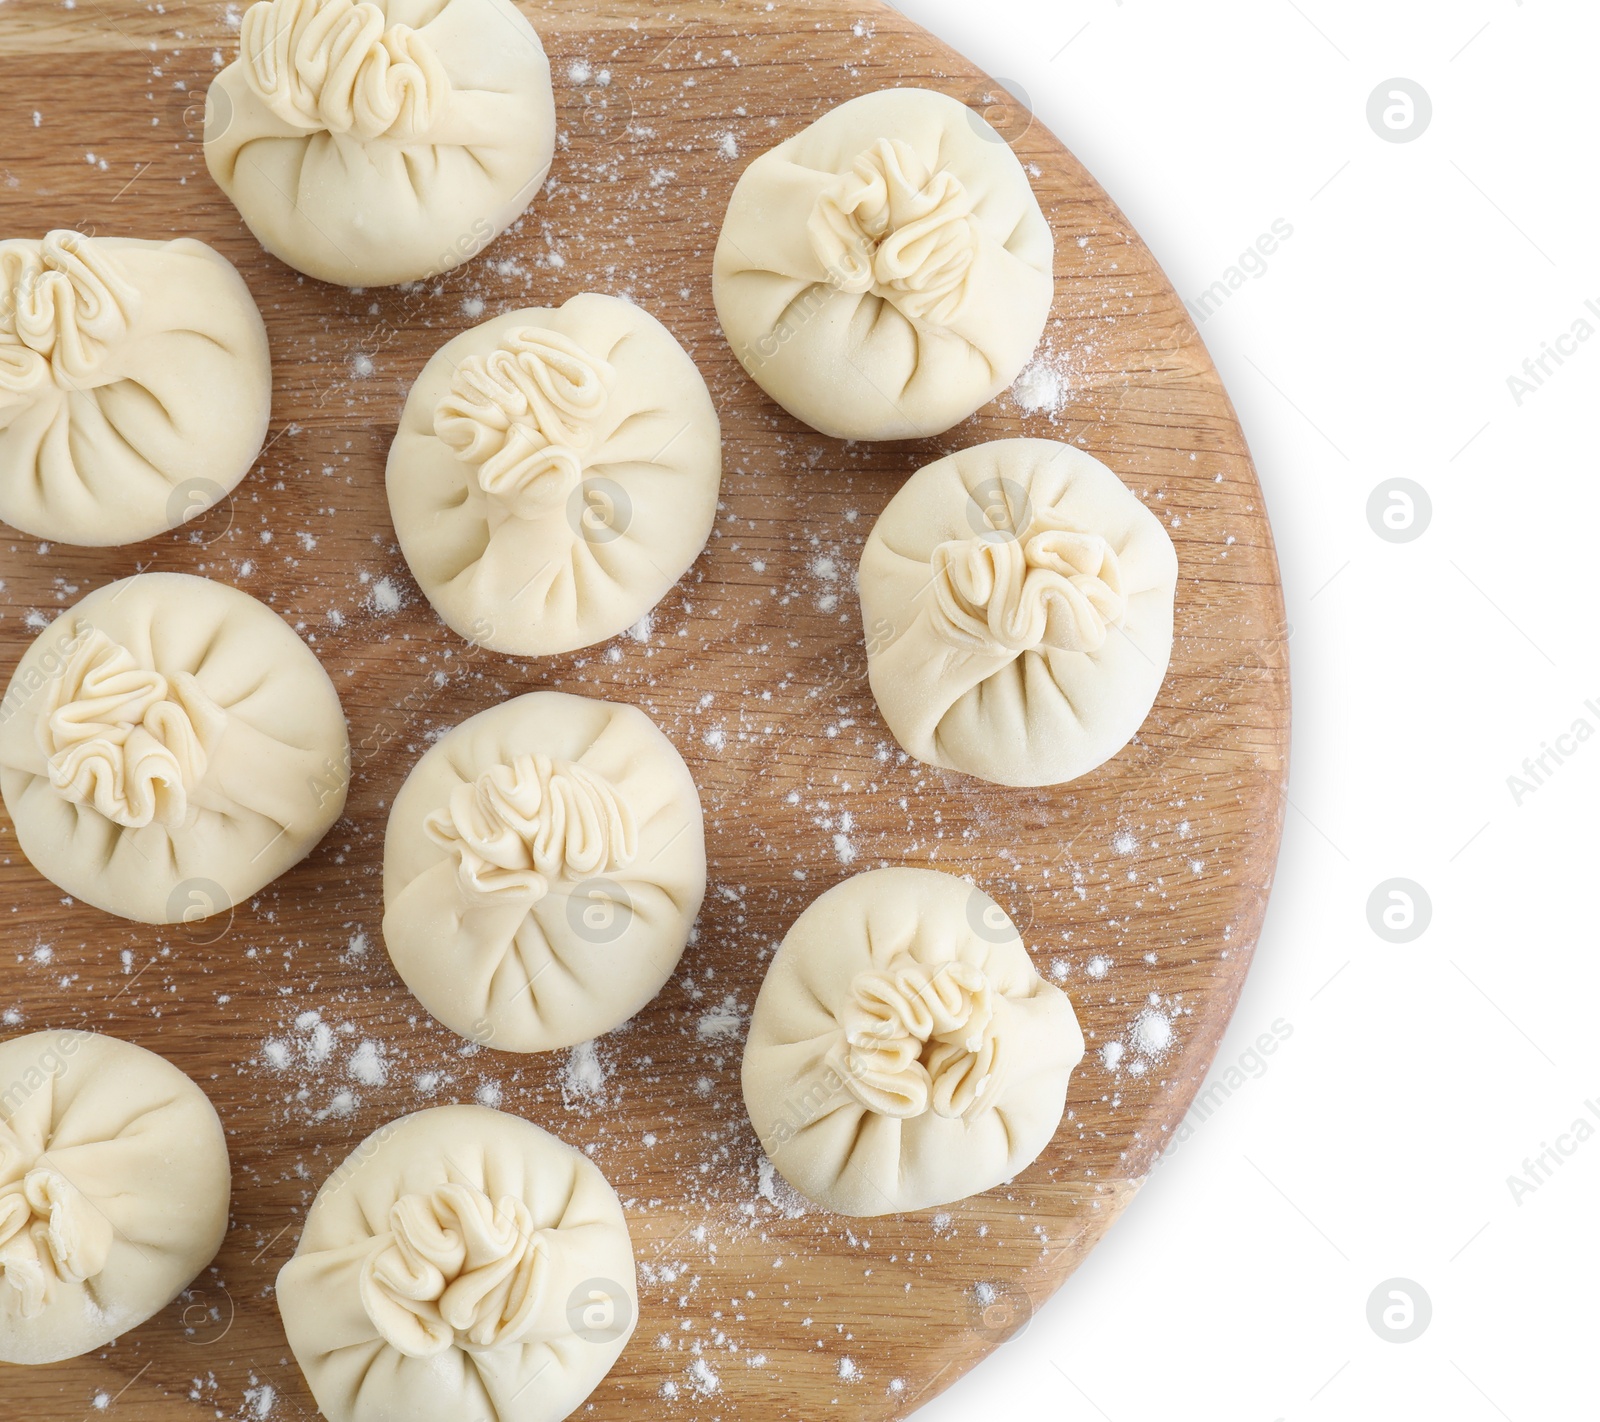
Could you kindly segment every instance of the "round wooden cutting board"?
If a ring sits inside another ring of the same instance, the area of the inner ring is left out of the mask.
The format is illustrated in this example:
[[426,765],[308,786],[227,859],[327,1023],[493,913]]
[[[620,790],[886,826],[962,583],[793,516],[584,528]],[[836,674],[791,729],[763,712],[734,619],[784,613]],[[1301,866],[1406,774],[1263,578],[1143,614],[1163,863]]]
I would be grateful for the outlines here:
[[[1232,407],[1179,299],[1121,213],[1058,141],[1001,87],[876,0],[621,5],[588,0],[524,3],[553,60],[561,134],[551,185],[517,227],[470,264],[420,289],[347,293],[300,277],[262,252],[206,173],[197,138],[206,83],[236,47],[236,6],[11,0],[0,9],[0,237],[72,226],[110,236],[200,236],[238,264],[264,312],[277,369],[269,446],[230,502],[167,537],[119,550],[46,546],[0,529],[0,632],[6,676],[39,628],[94,587],[145,568],[203,573],[263,598],[301,632],[333,677],[352,725],[353,769],[346,815],[308,860],[233,914],[166,931],[126,923],[64,898],[28,865],[0,820],[0,883],[10,927],[0,967],[0,1033],[86,1027],[160,1051],[205,1087],[227,1127],[234,1168],[233,1224],[217,1260],[188,1294],[101,1354],[38,1370],[0,1369],[0,1415],[41,1422],[98,1415],[98,1393],[123,1420],[316,1415],[284,1339],[271,1289],[318,1185],[359,1140],[390,1118],[430,1105],[479,1099],[534,1120],[591,1153],[624,1199],[640,1266],[640,1321],[625,1355],[581,1417],[898,1418],[946,1386],[1024,1324],[1117,1218],[1187,1108],[1234,1006],[1266,904],[1280,837],[1289,719],[1282,599],[1263,500]],[[722,416],[726,445],[722,509],[708,550],[647,621],[609,645],[544,661],[513,660],[473,648],[442,627],[406,572],[387,513],[382,469],[408,386],[440,343],[491,315],[587,290],[627,295],[660,317],[699,362]],[[381,846],[388,805],[419,754],[445,729],[499,700],[543,686],[634,702],[655,718],[686,758],[704,797],[711,883],[695,937],[658,1000],[591,1050],[524,1058],[471,1047],[427,1017],[392,972],[381,939]],[[850,97],[896,84],[938,87],[984,112],[1024,162],[1057,236],[1057,302],[1041,357],[1016,389],[943,438],[918,444],[849,447],[803,429],[751,384],[715,327],[710,262],[729,192],[748,160]],[[1041,1159],[1008,1185],[939,1212],[854,1221],[806,1205],[766,1168],[740,1100],[739,1065],[747,1017],[773,949],[806,903],[851,873],[902,862],[969,875],[1012,913],[1042,972],[1071,994],[1089,1042],[1060,1131]],[[1181,560],[1174,659],[1156,708],[1136,741],[1096,773],[1063,788],[1016,792],[921,767],[898,753],[868,690],[853,570],[875,517],[912,470],[967,444],[1021,434],[1072,440],[1111,465],[1169,527]]]

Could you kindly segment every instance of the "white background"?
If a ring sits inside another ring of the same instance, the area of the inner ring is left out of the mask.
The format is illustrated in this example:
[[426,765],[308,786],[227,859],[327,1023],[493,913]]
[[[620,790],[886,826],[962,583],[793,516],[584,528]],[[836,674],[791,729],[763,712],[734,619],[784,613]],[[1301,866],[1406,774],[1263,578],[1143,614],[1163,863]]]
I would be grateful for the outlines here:
[[[1023,92],[1126,212],[1184,296],[1193,301],[1280,217],[1295,229],[1268,266],[1201,326],[1250,439],[1273,519],[1293,631],[1294,758],[1288,830],[1266,931],[1218,1067],[1231,1064],[1276,1017],[1293,1024],[1292,1039],[1158,1170],[1105,1242],[1024,1334],[920,1413],[920,1420],[1445,1419],[1594,1418],[1600,1140],[1562,1136],[1600,1095],[1593,895],[1600,738],[1564,743],[1575,751],[1518,804],[1506,781],[1581,717],[1600,733],[1600,664],[1593,601],[1600,505],[1593,434],[1600,338],[1583,345],[1519,404],[1506,382],[1600,300],[1600,5],[1559,0],[900,0],[904,11]],[[1367,123],[1368,95],[1396,76],[1420,83],[1433,104],[1427,131],[1405,144],[1382,140]],[[1368,895],[1395,876],[1420,883],[1432,903],[1427,930],[1408,944],[1388,943],[1368,926]],[[1394,1277],[1415,1281],[1432,1301],[1432,1322],[1414,1342],[1385,1341],[1367,1322],[1368,1295]],[[1433,510],[1420,538],[1391,544],[1368,526],[1368,496],[1395,476],[1423,486]],[[1537,1188],[1515,1198],[1508,1181],[1548,1144],[1573,1151]]]

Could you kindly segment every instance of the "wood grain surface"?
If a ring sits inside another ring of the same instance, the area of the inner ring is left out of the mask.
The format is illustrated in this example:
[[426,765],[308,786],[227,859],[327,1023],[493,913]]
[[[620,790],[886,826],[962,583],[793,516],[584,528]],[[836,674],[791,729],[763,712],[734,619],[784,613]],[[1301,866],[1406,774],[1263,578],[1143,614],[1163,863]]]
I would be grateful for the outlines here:
[[[1179,299],[1121,213],[1058,141],[985,75],[876,0],[643,4],[550,0],[522,4],[553,56],[561,136],[551,185],[517,228],[468,266],[420,289],[349,293],[302,278],[263,253],[206,173],[197,137],[203,88],[237,42],[223,5],[13,0],[0,7],[0,236],[35,236],[65,225],[114,236],[198,235],[237,263],[263,309],[277,371],[270,443],[232,499],[192,525],[137,547],[85,551],[0,532],[0,668],[6,676],[37,629],[92,588],[143,568],[200,572],[262,597],[299,630],[333,676],[351,723],[354,765],[346,815],[309,859],[234,914],[163,932],[72,904],[30,868],[0,821],[0,887],[10,928],[0,964],[4,1034],[66,1026],[104,1031],[164,1053],[205,1087],[227,1126],[235,1171],[231,1231],[193,1291],[102,1353],[46,1369],[0,1369],[0,1417],[53,1419],[152,1419],[315,1415],[281,1330],[271,1289],[319,1183],[365,1134],[403,1112],[456,1100],[494,1100],[590,1151],[624,1198],[641,1270],[641,1318],[631,1344],[583,1417],[889,1418],[908,1414],[1015,1332],[1106,1232],[1182,1118],[1235,1003],[1267,901],[1281,829],[1289,718],[1282,599],[1263,500],[1231,405]],[[1030,412],[1008,395],[940,440],[848,447],[801,428],[750,384],[715,327],[710,262],[727,196],[747,160],[854,95],[909,82],[943,89],[985,112],[1026,164],[1058,240],[1056,303],[1042,360],[1062,380],[1058,399]],[[501,310],[560,302],[585,289],[628,295],[660,317],[699,362],[725,423],[724,499],[710,547],[637,635],[566,657],[521,662],[474,649],[444,630],[410,580],[387,517],[382,467],[409,383],[443,340]],[[697,932],[669,986],[631,1025],[599,1042],[594,1064],[472,1050],[425,1015],[392,972],[381,942],[380,864],[387,805],[430,739],[484,706],[541,686],[632,701],[651,713],[687,758],[705,801],[711,882]],[[762,1168],[737,1085],[744,1027],[770,953],[806,902],[850,873],[897,862],[967,873],[1013,913],[1040,967],[1070,992],[1090,1041],[1061,1131],[1040,1160],[1009,1185],[941,1211],[855,1222],[802,1206]],[[1181,559],[1174,660],[1157,707],[1136,741],[1092,776],[1060,789],[1015,792],[917,766],[895,749],[868,690],[852,572],[874,518],[910,471],[966,443],[1025,434],[1074,440],[1108,463],[1168,522]],[[1168,1051],[1143,1051],[1135,1023],[1153,1000],[1173,1027]],[[375,1043],[385,1080],[349,1068],[361,1042]]]

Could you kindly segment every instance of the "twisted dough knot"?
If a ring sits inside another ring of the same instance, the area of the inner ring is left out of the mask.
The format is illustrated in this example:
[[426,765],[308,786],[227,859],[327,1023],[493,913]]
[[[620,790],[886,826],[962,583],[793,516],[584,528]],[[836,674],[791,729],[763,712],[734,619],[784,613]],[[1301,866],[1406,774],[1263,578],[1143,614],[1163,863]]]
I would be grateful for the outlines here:
[[942,635],[958,645],[995,645],[1018,654],[1034,650],[1092,653],[1102,648],[1111,628],[1123,622],[1127,606],[1117,554],[1102,536],[1070,530],[1052,510],[1038,514],[1026,536],[991,534],[939,544],[932,556],[935,625]]
[[439,120],[452,91],[449,78],[428,42],[406,25],[387,27],[384,12],[378,5],[347,0],[261,0],[246,11],[241,27],[241,56],[247,83],[278,117],[294,127],[351,136],[362,141],[383,138],[406,140],[426,134]]
[[106,1266],[115,1233],[103,1214],[58,1172],[38,1165],[0,1194],[0,1266],[5,1284],[19,1293],[19,1312],[23,1318],[35,1318],[49,1302],[56,1281],[81,1282],[99,1274]]
[[21,240],[0,242],[0,389],[28,395],[53,372],[58,383],[68,386],[92,379],[106,348],[127,333],[138,302],[136,290],[120,277],[91,240],[71,229],[50,231],[40,242]]
[[527,1205],[511,1195],[493,1203],[485,1192],[468,1184],[449,1184],[425,1193],[403,1195],[389,1210],[389,1235],[362,1267],[359,1290],[363,1308],[385,1342],[407,1357],[428,1358],[455,1346],[470,1350],[489,1350],[518,1341],[531,1328],[539,1298],[543,1232],[535,1229]]
[[867,1108],[879,1114],[902,1119],[919,1116],[931,1108],[939,1117],[960,1118],[979,1113],[993,1100],[1000,1073],[999,1040],[1002,999],[992,993],[983,970],[972,964],[955,961],[927,965],[902,956],[885,970],[860,973],[854,980],[841,1018],[845,1042],[845,1087]]
[[155,823],[171,830],[193,822],[193,796],[208,767],[209,753],[224,730],[225,715],[187,672],[170,678],[138,666],[130,652],[98,630],[78,628],[69,661],[52,685],[38,733],[52,787],[68,801],[89,806],[124,828],[143,828]]
[[892,302],[908,317],[944,325],[954,318],[966,297],[968,275],[977,256],[979,240],[972,197],[953,172],[931,172],[911,146],[898,139],[881,139],[857,158],[850,172],[839,176],[819,198],[807,225],[812,245],[837,288],[856,295],[871,291]]
[[590,356],[579,344],[559,332],[539,327],[521,327],[511,331],[500,348],[462,362],[434,416],[434,433],[465,462],[477,466],[477,478],[482,491],[520,517],[534,517],[562,504],[580,480],[585,457],[598,441],[600,422],[616,372],[607,362]]
[[577,764],[534,753],[493,767],[472,782],[456,786],[445,809],[432,813],[424,822],[425,833],[437,844],[457,855],[457,885],[467,903],[537,902],[548,893],[552,880],[579,881],[628,866],[637,854],[637,825],[628,803],[607,780]]

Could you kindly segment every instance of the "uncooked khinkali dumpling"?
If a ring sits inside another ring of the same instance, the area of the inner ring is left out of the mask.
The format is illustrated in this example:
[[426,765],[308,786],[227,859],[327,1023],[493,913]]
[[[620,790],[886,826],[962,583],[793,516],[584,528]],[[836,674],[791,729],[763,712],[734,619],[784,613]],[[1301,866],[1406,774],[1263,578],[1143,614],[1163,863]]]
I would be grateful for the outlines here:
[[395,799],[385,840],[383,936],[396,969],[423,1005],[453,1031],[498,1049],[528,1053],[569,1046],[616,1028],[653,998],[678,962],[704,895],[706,864],[701,806],[690,772],[669,740],[635,707],[553,692],[538,691],[479,713],[448,733],[421,758]]
[[418,280],[449,270],[474,256],[522,214],[544,183],[553,155],[555,119],[548,61],[537,34],[511,0],[260,0],[242,15],[239,57],[215,79],[208,95],[204,152],[209,170],[264,247],[294,268],[323,280],[348,286],[380,286]]
[[614,1190],[586,1156],[525,1120],[478,1106],[448,1106],[403,1117],[368,1137],[324,1184],[313,1204],[295,1255],[279,1273],[276,1291],[286,1335],[323,1415],[332,1422],[488,1422],[556,1422],[575,1411],[614,1364],[638,1318],[635,1266],[627,1225]]
[[113,914],[148,924],[201,919],[247,899],[308,854],[341,813],[347,789],[349,749],[345,720],[333,686],[313,654],[274,611],[238,589],[187,574],[147,573],[102,587],[61,615],[29,646],[11,680],[0,713],[0,786],[22,849],[33,866],[68,893]]
[[865,1216],[920,1210],[982,1192],[1014,1176],[1041,1153],[1061,1121],[1070,1074],[1083,1055],[1083,1038],[1068,996],[1039,977],[1012,922],[991,898],[962,879],[927,869],[891,868],[857,875],[823,894],[794,923],[770,966],[754,1009],[741,1072],[746,1108],[768,1158],[795,1188],[833,1211]]
[[703,548],[714,522],[721,476],[720,425],[706,386],[691,359],[664,326],[638,307],[614,297],[583,293],[557,309],[515,310],[455,337],[430,359],[410,393],[388,461],[387,488],[396,531],[412,573],[440,616],[459,634],[496,651],[544,656],[588,646],[618,634],[642,618],[686,571]]
[[863,551],[858,578],[872,688],[886,722],[903,748],[924,762],[1007,785],[1032,786],[1070,782],[1117,754],[1142,725],[1163,682],[1171,652],[1178,559],[1159,520],[1103,464],[1073,446],[1044,440],[1011,440],[971,447],[921,469],[902,487],[880,516]]
[[828,435],[870,441],[938,435],[966,418],[1011,384],[1039,345],[1053,297],[1053,236],[1018,160],[999,134],[978,114],[943,93],[909,88],[874,93],[846,103],[750,164],[734,191],[715,255],[713,292],[722,326],[742,364],[769,395],[797,418]]
[[212,248],[190,238],[162,241],[91,237],[60,229],[39,240],[0,240],[0,518],[33,537],[96,546],[138,542],[177,526],[220,501],[241,480],[260,451],[270,414],[271,372],[266,332],[249,290],[233,266]]
[[184,1073],[163,1058],[134,1045],[93,1033],[52,1030],[0,1042],[0,1363],[41,1364],[61,1361],[99,1348],[153,1316],[184,1290],[217,1253],[227,1228],[231,1175],[223,1128],[208,1098]]

